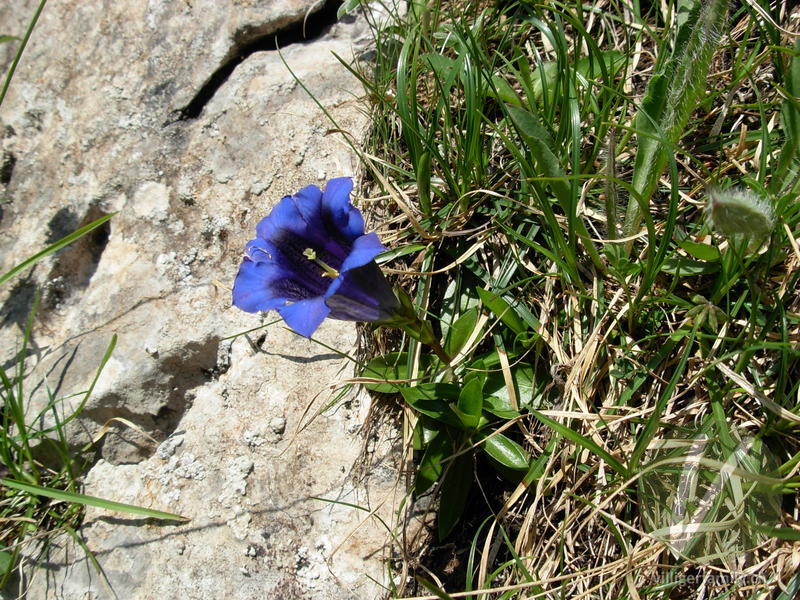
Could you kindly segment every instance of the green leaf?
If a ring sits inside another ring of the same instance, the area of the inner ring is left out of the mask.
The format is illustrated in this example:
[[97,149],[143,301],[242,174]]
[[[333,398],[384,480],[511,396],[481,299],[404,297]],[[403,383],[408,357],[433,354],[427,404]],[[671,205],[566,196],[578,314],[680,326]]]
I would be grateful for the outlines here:
[[344,0],[343,4],[338,8],[337,13],[337,20],[341,18],[362,4],[362,0]]
[[117,213],[111,213],[100,218],[92,222],[70,234],[41,251],[25,260],[1,276],[0,277],[0,286],[22,271],[34,265],[47,256],[59,250],[100,226],[113,217]]
[[484,398],[483,409],[496,416],[508,420],[514,418],[520,415],[519,411],[514,410],[510,403],[508,397],[503,398],[493,395]]
[[29,22],[24,35],[20,41],[15,55],[6,73],[6,77],[0,90],[0,106],[2,105],[17,67],[38,20],[46,4],[46,0],[40,0],[32,18]]
[[[552,98],[558,78],[558,71],[560,67],[557,61],[544,61],[532,74],[532,87],[531,92],[534,100],[539,101],[544,97],[544,85],[547,84],[547,93],[552,103]],[[613,77],[619,72],[626,62],[626,57],[619,51],[611,50],[598,53],[600,58],[605,62],[609,77]],[[597,61],[598,55],[580,58],[575,65],[575,71],[585,79],[592,76],[593,63]],[[594,67],[594,72],[598,74],[600,67]]]
[[[0,35],[0,43],[6,43],[12,41],[19,40],[20,38],[10,35]],[[2,568],[1,566],[0,569]]]
[[669,80],[663,73],[655,73],[651,79],[648,85],[646,94],[642,101],[641,107],[635,118],[634,123],[637,133],[637,140],[638,150],[635,163],[638,169],[633,172],[638,176],[639,186],[636,190],[657,186],[657,179],[666,164],[666,154],[661,130],[658,123],[659,117],[665,110],[667,92]]
[[[536,389],[534,369],[529,365],[523,363],[511,368],[511,376],[514,386],[514,390],[520,407],[538,407],[541,403],[540,394]],[[484,392],[486,396],[492,395],[498,397],[511,407],[511,400],[505,379],[502,372],[495,370],[490,373],[484,386]]]
[[7,573],[13,565],[13,554],[5,550],[0,550],[0,573]]
[[91,395],[96,385],[105,366],[110,359],[117,342],[117,333],[113,334],[104,354],[96,369],[94,377],[87,390],[83,393],[83,397],[78,405],[67,418],[60,423],[62,427],[79,416]]
[[4,478],[0,480],[0,484],[32,495],[41,496],[61,501],[86,505],[108,510],[128,513],[156,519],[188,522],[189,518],[170,513],[102,499],[91,496],[60,490],[48,488]]
[[791,528],[783,527],[777,527],[762,525],[755,523],[750,523],[750,526],[756,531],[765,535],[779,539],[795,541],[800,541],[800,531]]
[[796,100],[800,95],[800,37],[794,44],[794,55],[790,61],[786,76],[786,91],[781,111],[781,124],[785,138],[785,142],[780,154],[778,164],[773,176],[770,187],[776,192],[784,186],[789,175],[797,177],[797,157],[800,150],[800,105]]
[[493,98],[501,102],[506,103],[520,107],[522,107],[522,102],[510,84],[502,77],[494,75],[491,79],[493,85],[487,88],[486,93],[487,97]]
[[638,435],[634,448],[629,457],[629,464],[631,471],[635,471],[638,467],[641,459],[648,446],[656,434],[661,424],[661,419],[668,402],[679,382],[683,381],[684,373],[689,357],[692,352],[694,339],[697,333],[697,324],[695,323],[677,364],[668,383],[663,389],[651,414],[648,418],[644,428]]
[[502,465],[510,469],[520,471],[527,471],[529,468],[529,458],[528,454],[521,445],[502,434],[496,434],[485,438],[483,443],[483,447],[487,454]]
[[453,426],[462,429],[463,425],[460,418],[456,415],[450,406],[451,402],[457,401],[460,391],[458,387],[452,384],[434,383],[428,383],[409,388],[404,388],[400,390],[405,401],[415,410],[436,420]]
[[438,521],[438,533],[440,541],[445,539],[462,516],[473,480],[472,454],[464,454],[453,460],[448,468],[442,483]]
[[712,273],[719,270],[719,264],[715,262],[700,261],[681,257],[673,257],[664,261],[661,270],[672,275],[689,276]]
[[582,435],[560,423],[534,410],[530,411],[537,419],[564,437],[584,448],[588,450],[606,462],[615,471],[623,476],[627,476],[627,470],[623,464],[606,450],[598,445],[592,440]]
[[425,415],[421,415],[418,420],[412,436],[413,449],[417,451],[422,451],[441,433],[441,425],[436,421]]
[[440,600],[455,600],[454,598],[441,589],[436,585],[432,582],[425,578],[417,574],[416,580],[425,588]]
[[478,321],[478,311],[475,306],[465,312],[453,323],[448,332],[444,348],[446,353],[451,357],[456,355],[464,346],[474,331]]
[[800,573],[797,573],[789,582],[785,589],[775,600],[796,600],[798,593],[800,593]]
[[484,306],[496,316],[510,329],[517,335],[521,334],[529,330],[527,325],[506,300],[499,296],[485,289],[479,288],[475,288]]
[[441,434],[432,439],[426,448],[417,471],[414,486],[415,492],[418,496],[428,490],[441,476],[444,469],[443,461],[453,454],[452,444],[448,436]]
[[558,438],[554,436],[548,443],[544,451],[531,464],[528,471],[524,477],[524,482],[528,485],[541,478],[545,471],[549,460],[555,450]]
[[419,160],[415,164],[415,170],[418,193],[418,200],[421,212],[425,215],[430,215],[432,211],[430,184],[431,178],[431,155],[429,151],[425,151],[419,156]]
[[504,105],[509,116],[525,142],[543,176],[551,178],[547,183],[558,199],[562,207],[566,209],[570,204],[570,192],[565,173],[561,164],[554,152],[554,143],[549,133],[534,114],[511,104]]
[[381,265],[403,256],[424,250],[428,247],[424,244],[410,244],[383,252],[376,257],[376,263]]
[[460,392],[457,404],[458,411],[457,411],[465,427],[476,429],[479,423],[483,405],[482,381],[478,378],[472,378],[465,383]]
[[[395,393],[406,387],[408,383],[389,383],[393,381],[403,381],[408,379],[407,368],[407,353],[392,352],[374,358],[369,362],[361,373],[361,377],[365,378],[386,380],[386,383],[362,383],[364,387],[371,391],[383,393]],[[424,355],[420,357],[421,363],[425,366],[430,363],[430,357]]]
[[439,84],[441,97],[445,99],[449,96],[450,90],[459,74],[462,70],[464,66],[464,59],[460,58],[456,60],[437,53],[430,53],[421,55],[420,60],[427,62],[437,79]]
[[[556,154],[558,151],[552,138],[537,116],[532,113],[511,104],[504,104],[505,109],[515,127],[526,144],[538,170],[546,180],[546,184],[557,200],[562,209],[568,216],[575,216],[576,202],[562,164]],[[579,218],[570,218],[570,225],[574,230],[597,269],[602,272],[607,269],[600,257],[583,220]],[[570,263],[574,263],[575,256],[569,250],[565,257]],[[545,214],[546,219],[551,220],[553,216]]]
[[694,257],[700,260],[713,262],[719,260],[721,255],[717,248],[708,244],[693,242],[687,239],[678,242],[678,246]]
[[[632,180],[632,192],[626,211],[624,235],[632,235],[637,233],[643,214],[642,210],[647,210],[650,200],[658,185],[661,174],[673,156],[674,146],[683,134],[688,118],[702,96],[711,59],[718,47],[720,36],[724,30],[729,0],[708,0],[696,3],[696,8],[678,32],[673,54],[666,60],[660,60],[658,71],[650,80],[641,107],[635,119],[638,146]],[[627,250],[633,245],[630,241],[626,246]]]

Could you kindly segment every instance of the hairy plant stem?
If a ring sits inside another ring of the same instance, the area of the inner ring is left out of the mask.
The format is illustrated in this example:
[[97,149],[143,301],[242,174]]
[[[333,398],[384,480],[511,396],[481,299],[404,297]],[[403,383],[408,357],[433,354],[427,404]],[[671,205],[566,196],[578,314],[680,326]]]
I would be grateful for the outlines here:
[[[705,88],[709,66],[722,34],[730,0],[699,0],[700,5],[693,23],[684,25],[678,33],[676,40],[676,47],[670,60],[651,80],[635,122],[637,131],[638,149],[632,182],[632,194],[627,206],[623,237],[632,237],[637,233],[663,171],[674,154],[676,144],[683,135],[689,117],[700,99]],[[633,244],[632,239],[625,244],[626,254],[630,254]]]

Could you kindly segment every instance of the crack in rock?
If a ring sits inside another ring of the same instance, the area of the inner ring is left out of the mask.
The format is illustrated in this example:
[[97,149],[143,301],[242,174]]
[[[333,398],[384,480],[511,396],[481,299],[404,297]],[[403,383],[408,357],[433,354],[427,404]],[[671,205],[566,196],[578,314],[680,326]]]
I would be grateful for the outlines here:
[[303,19],[273,31],[265,31],[250,26],[236,32],[234,36],[235,43],[227,59],[215,70],[187,105],[176,111],[176,117],[164,124],[167,125],[181,121],[189,121],[198,118],[219,89],[228,79],[233,72],[243,61],[256,52],[279,50],[295,43],[307,43],[321,36],[337,22],[337,12],[344,0],[321,0],[319,7],[315,12],[311,12]]

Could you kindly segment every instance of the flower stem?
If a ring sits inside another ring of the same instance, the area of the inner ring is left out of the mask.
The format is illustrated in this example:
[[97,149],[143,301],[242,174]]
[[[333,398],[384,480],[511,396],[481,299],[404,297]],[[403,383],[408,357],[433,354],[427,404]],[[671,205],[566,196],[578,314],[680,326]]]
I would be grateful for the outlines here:
[[412,321],[397,325],[402,329],[412,338],[432,349],[439,359],[448,367],[453,359],[445,352],[434,333],[430,322],[417,317]]
[[410,337],[431,348],[440,360],[449,368],[452,359],[441,346],[430,322],[419,315],[416,310],[410,297],[401,289],[396,289],[396,295],[399,303],[393,318],[382,323],[386,326],[397,327],[406,332]]
[[426,343],[434,352],[444,364],[447,367],[449,367],[452,359],[444,350],[437,340],[433,340],[432,342]]

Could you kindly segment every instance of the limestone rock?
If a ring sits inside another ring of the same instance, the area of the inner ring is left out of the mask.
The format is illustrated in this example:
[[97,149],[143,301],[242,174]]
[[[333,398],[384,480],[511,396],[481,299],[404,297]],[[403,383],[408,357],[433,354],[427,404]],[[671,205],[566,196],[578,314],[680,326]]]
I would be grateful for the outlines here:
[[[91,509],[82,533],[104,570],[105,583],[72,544],[34,577],[31,598],[113,598],[107,582],[119,598],[372,598],[380,591],[365,575],[381,580],[385,569],[379,556],[386,532],[362,512],[314,496],[368,507],[385,499],[381,515],[391,520],[393,480],[355,485],[347,475],[362,458],[358,424],[365,420],[369,399],[361,394],[348,394],[333,411],[309,419],[332,395],[331,386],[353,374],[339,356],[276,325],[230,340],[230,336],[269,321],[231,308],[229,292],[245,244],[258,222],[281,197],[326,176],[354,175],[357,161],[341,136],[325,135],[333,126],[287,68],[286,64],[336,120],[336,126],[358,137],[366,122],[355,99],[362,89],[332,53],[349,60],[366,35],[361,21],[332,24],[331,7],[316,0],[253,0],[99,1],[48,3],[0,112],[1,149],[0,192],[8,200],[0,217],[0,273],[79,226],[116,211],[110,222],[0,290],[3,360],[10,359],[37,285],[45,290],[32,341],[34,377],[44,377],[59,398],[87,389],[114,333],[118,342],[70,436],[80,446],[109,423],[101,458],[86,477],[85,493],[182,514],[192,519],[187,525],[165,525]],[[355,347],[354,325],[328,321],[318,331],[320,340],[346,353]],[[35,2],[0,7],[1,33],[22,31]],[[306,16],[316,39],[291,43]],[[287,42],[280,53],[269,49],[275,31]],[[44,388],[39,388],[31,409],[42,406]],[[83,400],[80,394],[65,401],[64,411]],[[0,61],[9,64],[9,45],[0,48]],[[392,452],[384,443],[376,454]]]

